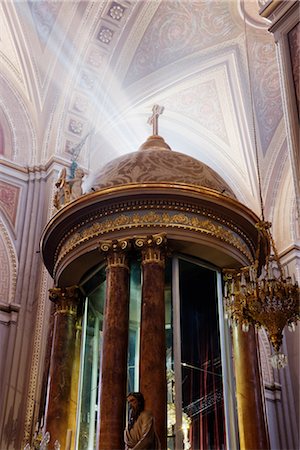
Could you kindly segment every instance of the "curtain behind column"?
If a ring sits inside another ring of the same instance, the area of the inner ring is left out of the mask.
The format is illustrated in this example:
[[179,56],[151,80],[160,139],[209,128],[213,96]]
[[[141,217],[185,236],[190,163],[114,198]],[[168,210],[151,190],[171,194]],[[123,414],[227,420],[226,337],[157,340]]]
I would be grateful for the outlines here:
[[180,272],[181,325],[182,353],[182,388],[183,410],[191,419],[191,423],[189,433],[191,449],[216,450],[225,448],[225,433],[223,399],[221,358],[218,323],[216,288],[216,274],[211,270],[180,260],[179,266]]

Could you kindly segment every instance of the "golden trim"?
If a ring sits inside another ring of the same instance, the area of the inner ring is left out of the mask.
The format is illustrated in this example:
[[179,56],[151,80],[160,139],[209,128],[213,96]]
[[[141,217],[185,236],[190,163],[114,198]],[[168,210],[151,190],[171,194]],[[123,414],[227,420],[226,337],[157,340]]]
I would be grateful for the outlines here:
[[282,2],[282,0],[271,0],[269,3],[261,7],[259,11],[259,15],[265,18],[268,18]]
[[[83,227],[91,226],[99,221],[112,216],[117,213],[121,214],[136,211],[163,209],[164,210],[189,212],[212,219],[226,226],[238,234],[246,244],[251,253],[255,252],[256,236],[253,231],[254,224],[258,219],[256,215],[245,206],[234,200],[208,188],[204,188],[200,186],[170,183],[149,183],[141,185],[136,184],[116,186],[85,195],[64,207],[53,217],[44,230],[40,243],[46,266],[53,277],[55,277],[55,266],[61,254],[61,250],[69,239],[77,233],[82,231]],[[71,215],[74,226],[66,230],[60,241],[56,241],[54,250],[46,259],[45,252],[52,237],[57,231],[59,235],[60,225],[66,224]],[[239,219],[243,220],[245,228],[239,226]],[[74,219],[74,213],[78,213],[78,220]],[[155,194],[152,198],[148,194]],[[202,192],[206,195],[199,196]],[[233,219],[228,218],[233,215]]]
[[100,241],[99,250],[102,252],[106,253],[107,262],[107,266],[106,271],[112,267],[119,267],[127,269],[129,272],[129,267],[127,263],[127,253],[130,248],[130,241],[127,237],[127,239],[122,239],[118,240]]
[[166,234],[154,234],[135,238],[134,241],[135,247],[141,251],[142,257],[142,265],[153,263],[157,264],[164,267],[165,263],[165,256],[167,243]]
[[165,183],[132,183],[124,185],[120,185],[102,189],[98,191],[82,195],[81,197],[69,203],[56,212],[56,213],[47,224],[44,229],[41,237],[40,244],[41,249],[47,233],[51,229],[55,222],[59,222],[73,210],[81,209],[86,205],[87,207],[91,203],[97,203],[107,197],[120,199],[120,194],[132,194],[132,191],[137,191],[141,196],[146,190],[151,190],[151,193],[161,192],[161,190],[167,189],[173,194],[178,193],[191,194],[205,194],[205,199],[213,202],[217,199],[221,202],[222,206],[226,208],[227,204],[236,207],[239,214],[242,212],[247,214],[250,220],[251,218],[255,224],[259,219],[256,214],[246,206],[234,199],[212,189],[191,184],[179,183]]
[[60,288],[56,287],[49,289],[49,298],[55,305],[55,315],[62,314],[74,316],[77,314],[77,308],[79,301],[80,295],[80,291],[77,285],[73,286]]
[[165,211],[152,211],[143,214],[136,212],[133,214],[126,214],[118,215],[113,218],[108,218],[100,222],[96,222],[82,230],[77,232],[66,241],[60,250],[54,269],[54,273],[65,256],[79,246],[97,237],[109,232],[132,229],[133,228],[155,227],[166,228],[176,228],[190,231],[194,231],[209,235],[229,244],[237,249],[248,258],[249,261],[253,261],[253,256],[247,246],[239,235],[231,230],[225,227],[225,224],[215,224],[212,220],[205,218],[205,219],[197,217],[196,214],[189,214],[177,213],[171,214]]

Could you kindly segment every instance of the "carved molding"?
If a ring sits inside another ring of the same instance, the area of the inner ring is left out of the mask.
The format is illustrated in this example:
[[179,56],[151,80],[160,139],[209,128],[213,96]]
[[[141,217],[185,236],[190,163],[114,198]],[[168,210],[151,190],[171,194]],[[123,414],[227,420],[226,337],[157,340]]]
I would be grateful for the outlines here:
[[253,257],[248,247],[237,233],[228,228],[229,223],[219,224],[211,219],[197,216],[196,214],[176,212],[168,212],[161,210],[138,212],[114,215],[102,221],[98,221],[80,231],[73,234],[64,244],[61,248],[58,255],[54,270],[55,273],[64,257],[81,245],[106,233],[122,230],[130,230],[136,228],[143,228],[151,226],[159,228],[175,228],[185,230],[193,231],[215,238],[232,246],[252,261]]
[[14,302],[15,298],[16,286],[17,282],[18,260],[16,252],[12,242],[6,228],[4,224],[0,220],[0,257],[1,261],[0,280],[0,290],[2,299],[5,300],[9,304]]

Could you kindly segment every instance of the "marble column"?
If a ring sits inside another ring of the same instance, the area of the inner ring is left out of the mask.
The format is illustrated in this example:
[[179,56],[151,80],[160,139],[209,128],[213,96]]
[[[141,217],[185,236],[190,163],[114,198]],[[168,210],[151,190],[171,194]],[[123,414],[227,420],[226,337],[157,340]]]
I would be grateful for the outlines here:
[[167,398],[166,375],[165,320],[165,300],[164,296],[165,278],[165,254],[166,240],[163,235],[155,235],[144,238],[135,239],[135,246],[141,249],[142,253],[142,301],[141,324],[140,347],[140,390],[144,396],[145,400],[145,409],[151,410],[155,418],[156,428],[161,444],[162,449],[167,449],[167,439],[166,435],[167,425]]
[[99,440],[97,445],[97,449],[102,450],[119,450],[124,448],[124,444],[123,435],[125,426],[127,369],[128,341],[129,315],[129,269],[127,259],[127,252],[129,245],[127,240],[100,243],[100,249],[107,253],[107,260],[106,297],[104,319],[102,356],[100,386],[99,385],[100,409]]
[[240,445],[240,450],[266,450],[270,449],[267,427],[263,397],[263,392],[258,353],[258,342],[255,329],[251,325],[248,332],[242,332],[241,325],[233,326],[233,339],[234,359],[236,382],[236,391]]
[[[76,414],[76,409],[73,404],[72,393],[74,390],[74,378],[78,379],[78,374],[74,374],[74,363],[76,344],[76,332],[77,308],[80,298],[80,293],[76,286],[50,289],[50,298],[55,304],[53,339],[50,366],[50,370],[48,390],[48,400],[45,421],[45,430],[50,433],[50,439],[49,449],[53,449],[56,440],[60,443],[61,448],[65,449],[67,431],[71,420],[71,414]],[[75,434],[75,429],[71,431]],[[75,417],[72,422],[75,423]]]

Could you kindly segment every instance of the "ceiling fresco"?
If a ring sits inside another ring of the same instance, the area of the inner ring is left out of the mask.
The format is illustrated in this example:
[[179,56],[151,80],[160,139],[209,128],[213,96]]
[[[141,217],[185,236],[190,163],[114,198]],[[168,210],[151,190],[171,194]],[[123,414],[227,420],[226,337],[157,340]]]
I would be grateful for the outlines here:
[[89,172],[91,181],[102,166],[114,158],[136,150],[152,132],[146,121],[154,103],[165,105],[165,110],[160,119],[159,130],[172,149],[188,154],[208,165],[224,179],[242,202],[259,213],[255,156],[255,140],[263,170],[271,177],[267,189],[277,189],[281,181],[273,178],[284,170],[277,165],[287,163],[280,155],[286,151],[278,71],[276,59],[274,38],[268,31],[268,22],[258,15],[259,7],[256,0],[162,0],[71,1],[41,0],[42,1],[1,2],[0,53],[0,114],[2,135],[0,151],[5,158],[26,167],[45,163],[54,155],[70,161],[77,145],[79,163]]

